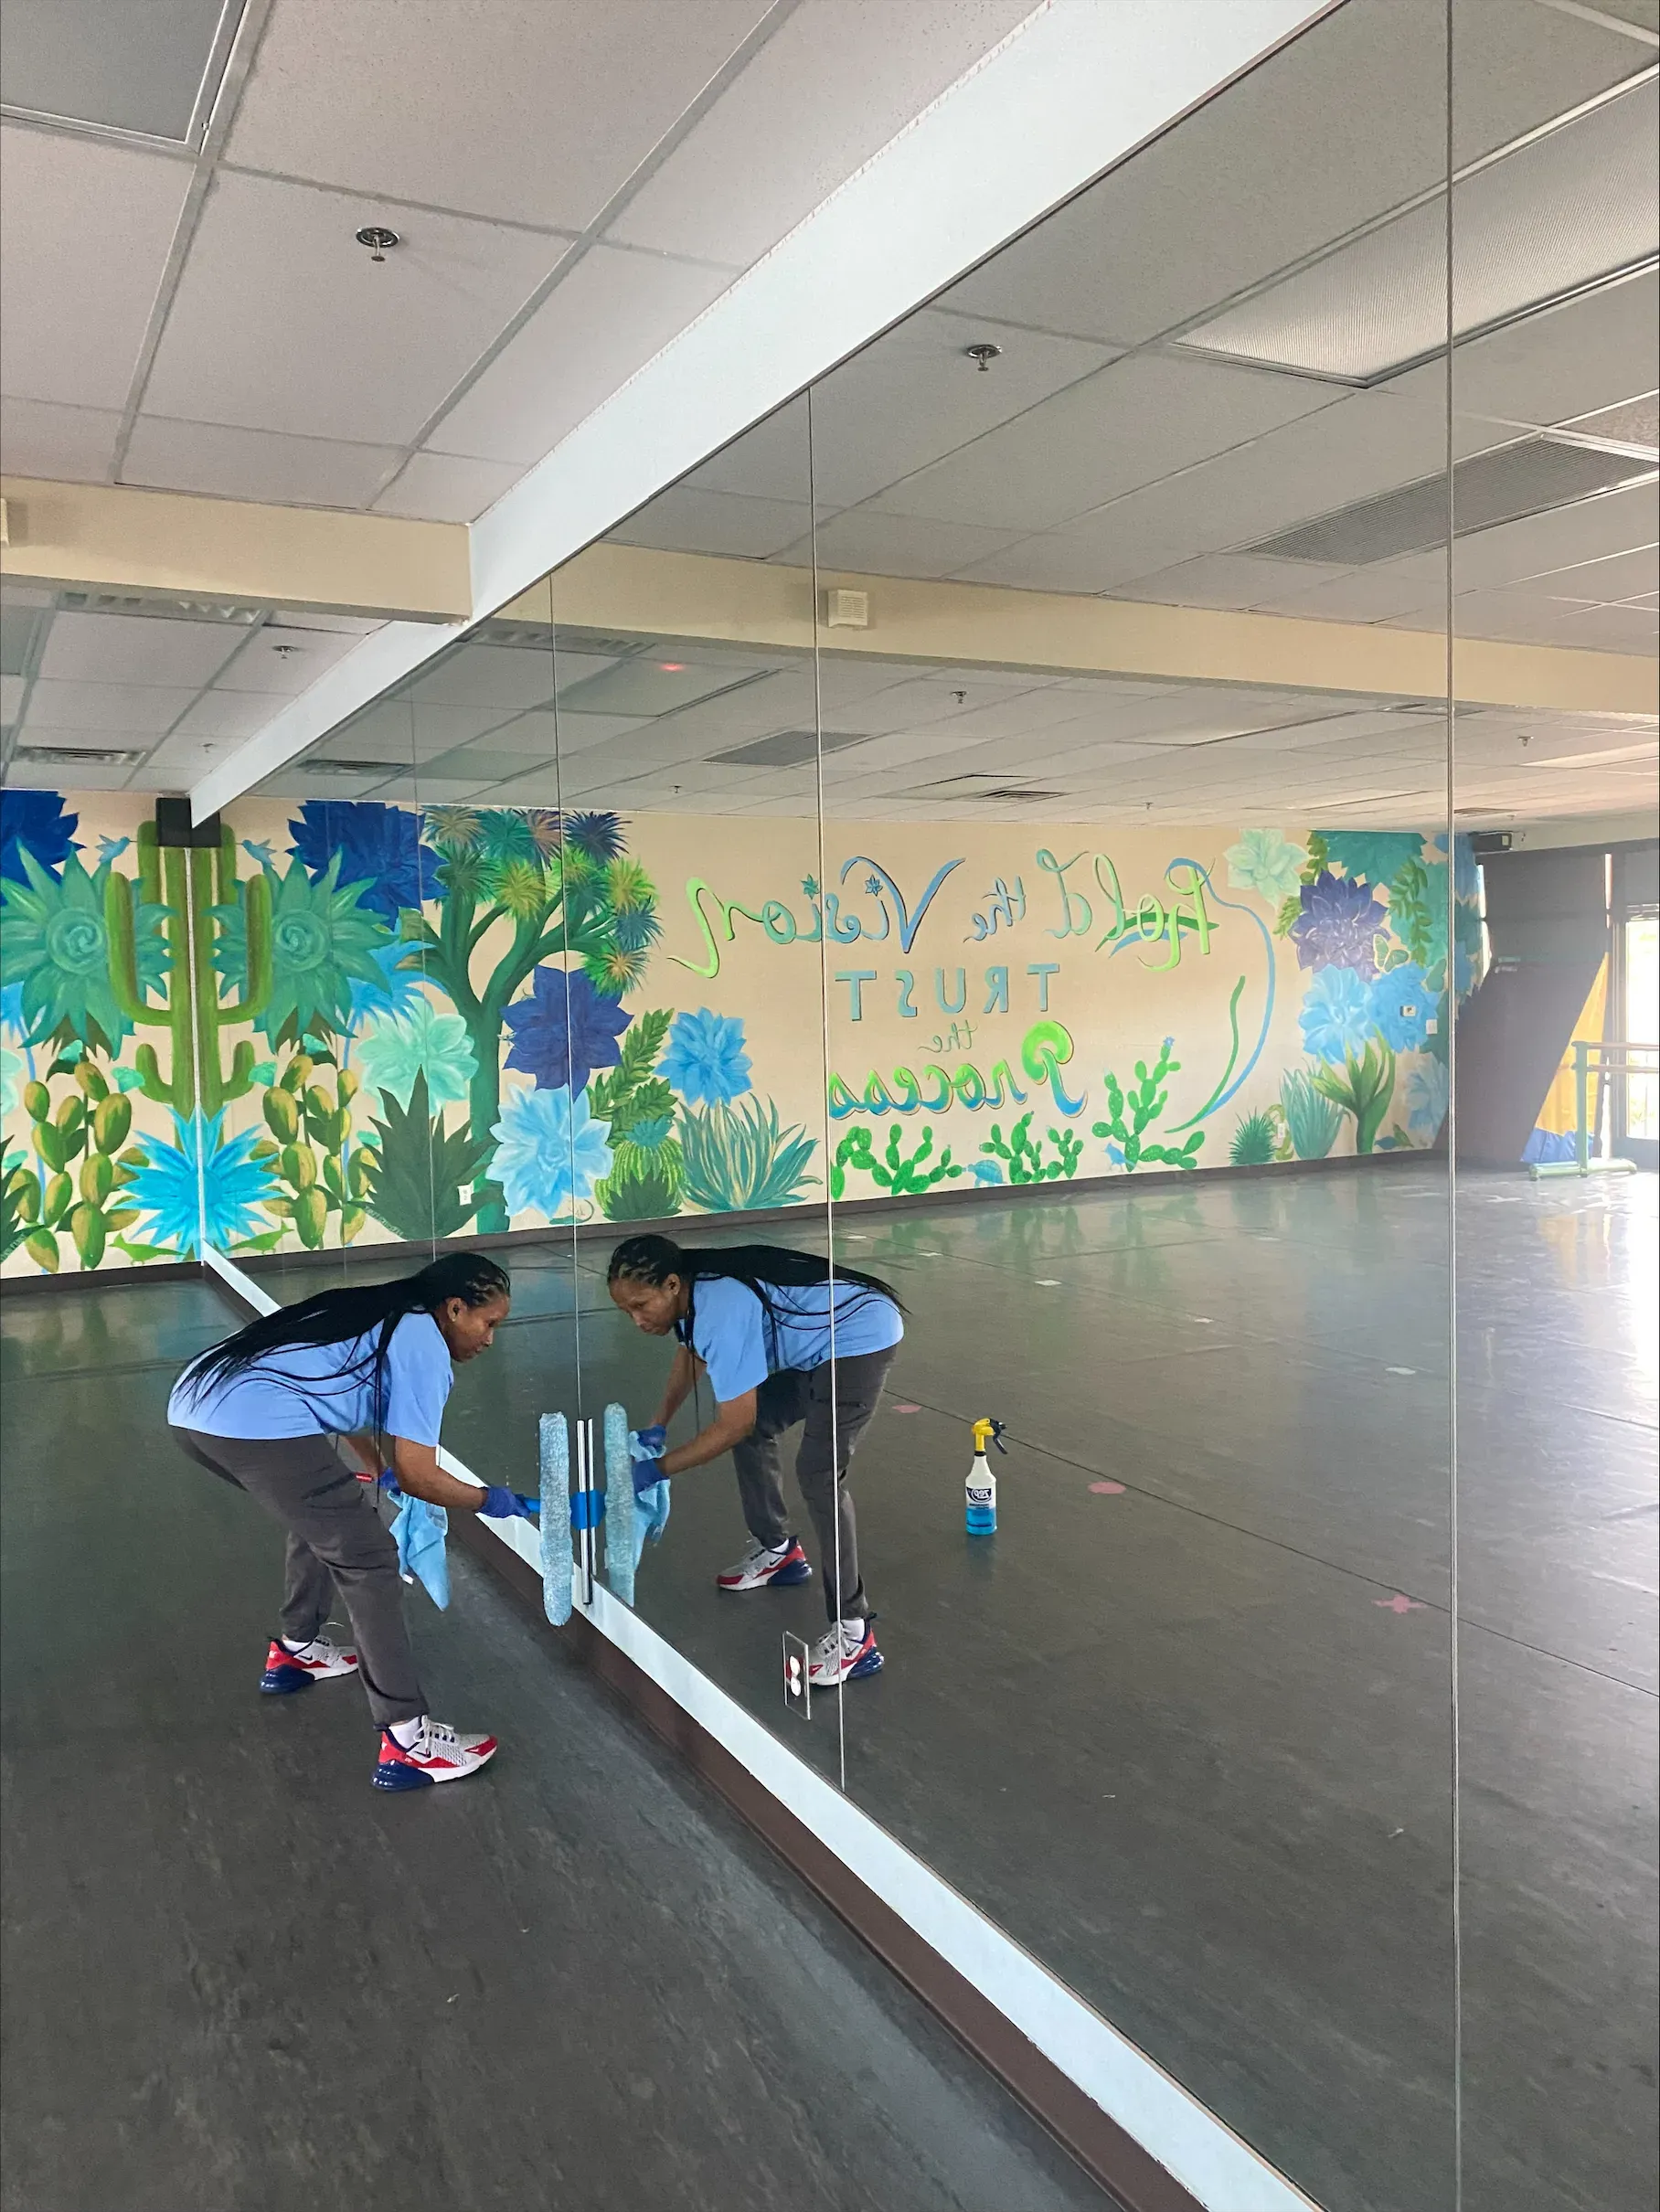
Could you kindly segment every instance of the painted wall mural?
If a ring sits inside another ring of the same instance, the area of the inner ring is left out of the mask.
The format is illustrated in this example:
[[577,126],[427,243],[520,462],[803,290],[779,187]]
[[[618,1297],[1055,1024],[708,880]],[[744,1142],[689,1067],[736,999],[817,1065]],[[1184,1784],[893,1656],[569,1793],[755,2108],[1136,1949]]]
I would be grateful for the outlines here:
[[164,849],[136,802],[0,793],[0,1047],[5,1081],[4,1260],[8,1273],[190,1258],[206,1236],[232,1254],[776,1207],[825,1197],[919,1196],[956,1185],[1036,1185],[1430,1145],[1446,1115],[1449,994],[1472,988],[1481,943],[1473,863],[1458,849],[1450,946],[1446,840],[1410,834],[1277,830],[1055,834],[913,824],[861,829],[793,822],[326,802],[242,801],[214,852]]

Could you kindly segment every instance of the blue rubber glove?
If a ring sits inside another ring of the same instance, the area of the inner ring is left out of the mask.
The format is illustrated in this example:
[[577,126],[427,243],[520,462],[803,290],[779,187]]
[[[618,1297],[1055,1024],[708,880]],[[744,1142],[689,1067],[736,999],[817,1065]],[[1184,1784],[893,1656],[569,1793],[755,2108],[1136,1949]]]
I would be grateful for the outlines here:
[[501,1519],[522,1517],[535,1521],[539,1517],[539,1500],[516,1494],[505,1486],[492,1485],[486,1488],[483,1504],[476,1509],[484,1516]]
[[401,1502],[405,1496],[391,1469],[382,1471],[378,1479],[378,1486],[381,1494],[393,1503]]
[[662,1425],[654,1425],[631,1432],[630,1440],[631,1451],[634,1459],[661,1456],[666,1445],[666,1427]]
[[665,1479],[661,1458],[656,1456],[644,1457],[636,1455],[632,1463],[633,1487],[637,1498]]

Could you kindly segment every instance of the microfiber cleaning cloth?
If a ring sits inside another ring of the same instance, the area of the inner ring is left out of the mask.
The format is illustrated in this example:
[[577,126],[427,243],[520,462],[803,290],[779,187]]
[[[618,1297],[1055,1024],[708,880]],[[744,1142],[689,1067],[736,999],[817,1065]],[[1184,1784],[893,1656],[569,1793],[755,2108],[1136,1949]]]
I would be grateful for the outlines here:
[[613,1594],[631,1607],[634,1601],[634,1582],[645,1542],[659,1539],[669,1516],[669,1482],[664,1479],[637,1493],[633,1488],[633,1465],[635,1453],[623,1407],[614,1404],[607,1407],[604,1419],[606,1473],[607,1577]]
[[572,1556],[568,1424],[563,1414],[541,1416],[539,1430],[540,1505],[539,1522],[545,1613],[550,1623],[563,1626],[572,1613]]
[[405,1495],[390,1529],[397,1547],[400,1574],[405,1581],[420,1581],[438,1608],[446,1610],[451,1600],[446,1552],[447,1512],[427,1502]]

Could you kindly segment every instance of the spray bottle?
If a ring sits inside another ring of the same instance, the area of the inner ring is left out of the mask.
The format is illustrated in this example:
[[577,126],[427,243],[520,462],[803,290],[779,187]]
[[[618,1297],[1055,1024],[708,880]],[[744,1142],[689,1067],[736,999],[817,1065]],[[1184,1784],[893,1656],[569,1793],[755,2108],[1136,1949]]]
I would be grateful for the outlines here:
[[991,1418],[983,1418],[974,1424],[974,1456],[965,1482],[965,1526],[969,1536],[989,1536],[996,1530],[996,1483],[986,1458],[987,1445],[995,1445],[999,1453],[1007,1455],[1002,1439],[1006,1425]]

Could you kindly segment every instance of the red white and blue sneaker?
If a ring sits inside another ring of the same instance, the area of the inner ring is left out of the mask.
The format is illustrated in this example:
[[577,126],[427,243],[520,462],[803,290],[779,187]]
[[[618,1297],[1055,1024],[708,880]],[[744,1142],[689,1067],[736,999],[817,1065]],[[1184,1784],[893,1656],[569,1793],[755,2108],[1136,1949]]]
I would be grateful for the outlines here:
[[281,1695],[302,1690],[316,1680],[342,1678],[358,1672],[358,1655],[321,1636],[295,1650],[277,1639],[271,1640],[260,1687],[261,1694]]
[[454,1728],[423,1716],[419,1733],[410,1744],[401,1744],[389,1728],[382,1730],[378,1763],[373,1779],[376,1788],[391,1791],[408,1791],[463,1778],[476,1772],[495,1754],[499,1744],[492,1735],[458,1733]]
[[814,1647],[809,1663],[809,1682],[814,1690],[826,1690],[881,1670],[885,1661],[876,1643],[873,1622],[867,1619],[845,1620],[830,1629]]
[[786,1587],[803,1584],[811,1579],[813,1569],[798,1539],[791,1537],[771,1548],[753,1541],[743,1558],[716,1578],[718,1589],[731,1592],[744,1592],[768,1587]]

